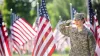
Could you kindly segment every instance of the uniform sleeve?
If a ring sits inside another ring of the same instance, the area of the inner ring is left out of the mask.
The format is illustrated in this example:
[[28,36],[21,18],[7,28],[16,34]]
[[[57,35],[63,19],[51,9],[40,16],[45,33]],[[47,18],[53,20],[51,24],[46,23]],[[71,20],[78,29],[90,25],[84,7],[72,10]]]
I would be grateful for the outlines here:
[[94,38],[93,34],[89,34],[88,36],[89,40],[89,44],[90,54],[92,56],[94,56],[96,45],[95,36]]
[[69,37],[69,35],[70,27],[68,25],[66,28],[66,23],[63,23],[59,25],[59,29],[62,34],[64,34],[64,35]]

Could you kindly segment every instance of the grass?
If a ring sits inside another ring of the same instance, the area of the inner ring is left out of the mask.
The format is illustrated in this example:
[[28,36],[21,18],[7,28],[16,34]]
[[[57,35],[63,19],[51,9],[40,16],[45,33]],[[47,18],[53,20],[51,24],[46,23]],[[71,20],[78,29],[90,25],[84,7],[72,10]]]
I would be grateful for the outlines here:
[[[61,54],[61,52],[59,52],[55,51],[52,55],[53,56],[70,56],[68,54],[70,49],[68,48],[64,49],[67,50]],[[22,54],[24,55],[20,55],[23,56],[33,56],[30,54]],[[18,54],[14,54],[11,56],[20,56]]]
[[[68,54],[61,54],[63,55],[55,53],[51,56],[68,56]],[[23,54],[25,55],[21,55],[24,56],[33,56],[30,54]],[[20,56],[17,54],[13,54],[13,56]]]
[[63,55],[59,54],[55,54],[55,53],[51,56],[70,56],[67,54],[61,54]]

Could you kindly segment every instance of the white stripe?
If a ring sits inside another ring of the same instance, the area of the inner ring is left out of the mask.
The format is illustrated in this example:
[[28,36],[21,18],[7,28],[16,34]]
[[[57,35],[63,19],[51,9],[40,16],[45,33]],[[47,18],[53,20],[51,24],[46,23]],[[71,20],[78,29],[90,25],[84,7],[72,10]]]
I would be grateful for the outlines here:
[[100,25],[98,23],[98,19],[97,21],[96,14],[94,17],[96,26]]
[[[44,29],[40,36],[41,39],[38,41],[41,41],[43,37],[48,30],[50,26],[50,22],[48,22],[48,23]],[[41,48],[39,51],[38,53],[40,53],[36,56],[40,55],[40,54],[42,50],[41,50],[42,48],[43,50],[42,46],[46,46],[44,45],[43,44],[44,44],[48,41],[45,41],[50,39],[47,39],[50,37],[47,36],[46,38],[42,45],[41,45]],[[51,31],[50,33],[48,35],[50,35]],[[52,35],[52,34],[51,33],[51,35]]]
[[[38,33],[40,32],[42,26],[43,26],[44,22],[46,21],[46,19],[44,19],[41,21],[40,25],[39,24]],[[37,44],[34,53],[36,53],[37,48],[39,44],[38,41],[41,40],[42,38],[40,38],[40,37],[42,37],[43,35],[39,37],[39,40],[37,41]],[[40,20],[41,17],[39,19]],[[46,32],[46,31],[45,31]],[[45,33],[44,33],[45,34]],[[41,35],[41,34],[40,34]]]
[[20,28],[21,34],[22,32],[24,36],[25,35],[23,38],[27,41],[29,40],[26,38],[26,34],[27,35],[19,25],[15,23],[14,26],[18,28],[19,30]]
[[2,34],[3,34],[1,30],[1,29],[0,27],[1,35],[1,41],[2,41],[5,53],[6,56],[9,56],[6,44],[4,40],[4,38]]
[[42,56],[40,55],[43,51],[43,50],[47,43],[50,39],[52,37],[52,33],[51,31],[43,43],[39,51],[37,56]]
[[30,31],[31,32],[35,35],[38,34],[32,29],[33,28],[28,25],[28,24],[21,19],[18,19],[22,22],[24,22],[22,23],[26,26],[29,26],[28,28]]
[[[19,29],[21,29],[21,30],[26,37],[24,37],[24,38],[27,42],[29,38],[30,40],[30,38],[26,32],[23,31],[26,31],[22,29],[26,29],[27,31],[26,27],[23,26],[25,25],[21,25],[23,24],[18,21],[15,22],[19,25]],[[27,38],[28,38],[28,39],[27,40]]]
[[[29,36],[32,36],[29,39],[33,38],[34,36],[33,35],[34,33],[33,32],[35,32],[32,28],[32,27],[29,26],[28,24],[22,20],[22,22],[21,22],[21,20],[19,20],[21,23],[20,24],[24,25],[21,27],[26,30],[25,30],[29,34]],[[33,30],[31,33],[30,29]],[[23,22],[24,22],[24,23]],[[23,23],[23,24],[22,23]],[[27,26],[26,25],[27,25]],[[35,34],[36,34],[36,33]]]
[[100,38],[100,26],[97,30],[98,38]]
[[[31,36],[30,39],[32,38],[35,37],[34,35],[36,35],[36,32],[32,29],[32,27],[30,27],[26,22],[23,21],[23,20],[19,20],[20,22],[22,22],[24,26],[22,26],[24,30],[25,29],[25,30],[29,34],[29,36]],[[31,33],[30,29],[33,30]],[[23,23],[24,22],[24,23]],[[26,26],[27,25],[27,26]],[[25,27],[26,27],[26,28]],[[34,33],[35,33],[35,34]],[[34,35],[33,35],[34,34]]]
[[54,37],[56,41],[59,41],[64,35],[56,28],[53,34]]
[[96,26],[98,26],[99,25],[97,21],[96,22]]
[[5,35],[7,38],[8,34],[6,31],[7,31],[6,27],[3,28],[5,32]]
[[[23,43],[25,43],[27,41],[23,40],[23,39],[25,36],[16,28],[13,27],[13,30],[12,31],[13,33],[12,34],[14,34],[15,36],[18,36],[19,39],[22,40]],[[14,29],[16,32],[13,31]],[[19,34],[15,33],[18,32]],[[15,37],[12,37],[12,38],[15,38]],[[19,34],[20,34],[20,35]],[[21,35],[21,36],[20,36]]]
[[96,44],[96,47],[95,51],[97,54],[97,56],[100,56],[100,49],[98,45],[99,44]]
[[46,51],[43,56],[47,56],[53,47],[55,42],[55,40],[53,40]]
[[[24,45],[23,44],[17,37],[14,37],[13,35],[11,36],[15,38],[12,38],[17,41],[20,45]],[[21,37],[17,34],[14,35],[19,37]]]
[[[22,40],[23,43],[27,42],[25,40],[22,39],[24,38],[24,35],[18,30],[19,29],[13,28],[16,32],[13,31],[12,29],[12,31],[13,33],[11,33],[18,37],[20,40]],[[12,37],[12,38],[16,38],[16,37]],[[16,33],[17,31],[19,34]],[[20,34],[20,35],[19,34]],[[21,35],[21,36],[20,36]]]
[[5,28],[7,27],[2,28],[4,29],[4,31],[8,30]]
[[[0,48],[2,56],[4,56],[4,54],[0,43]],[[1,37],[0,36],[0,38],[1,38]]]
[[18,53],[21,54],[21,52],[19,46],[18,47],[16,43],[12,43],[14,44],[13,47],[17,49]]
[[39,26],[39,32],[40,30],[41,29],[43,25],[46,20],[46,18],[44,17],[41,22]]
[[[50,27],[45,28],[47,27],[44,28],[45,30],[44,29],[40,35],[39,40],[38,39],[37,44],[34,52],[35,54],[38,47],[39,43],[42,39],[42,38],[48,29]],[[42,26],[45,21],[43,20],[42,19],[40,27]],[[40,31],[41,27],[39,30],[39,33]]]

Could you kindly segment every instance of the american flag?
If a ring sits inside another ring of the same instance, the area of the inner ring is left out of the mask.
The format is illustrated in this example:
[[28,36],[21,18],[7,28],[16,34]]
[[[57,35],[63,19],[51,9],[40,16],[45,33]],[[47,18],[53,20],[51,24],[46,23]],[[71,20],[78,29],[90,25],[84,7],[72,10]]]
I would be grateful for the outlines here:
[[97,31],[97,27],[100,25],[98,25],[98,21],[96,17],[96,15],[93,10],[92,7],[91,0],[88,0],[89,12],[89,19],[90,25],[90,29],[93,33],[95,37],[96,41],[97,39],[97,33],[96,35]]
[[95,13],[93,12],[91,0],[88,0],[89,13],[89,17],[90,21],[89,19],[90,23],[90,29],[93,33],[95,37],[96,41],[96,47],[95,52],[95,56],[100,56],[100,43],[99,45],[100,39],[99,41],[100,37],[99,34],[100,36],[100,32],[98,31],[100,27],[99,26],[97,18]]
[[32,56],[51,56],[54,51],[56,46],[55,47],[54,41],[55,43],[54,38],[52,33],[52,29],[51,26],[47,12],[46,8],[46,4],[45,0],[42,0],[42,2],[39,10],[39,14],[40,16],[38,20],[38,33],[37,38],[35,44],[35,45]]
[[[15,48],[15,50],[19,51],[18,49],[20,48],[18,46],[21,46],[23,45],[36,36],[36,32],[32,27],[27,21],[25,21],[25,19],[22,18],[18,18],[18,16],[15,15],[16,17],[13,17],[13,19],[14,20],[12,26],[11,26],[11,38],[13,41],[14,44],[13,47]],[[17,18],[16,18],[17,17]]]
[[[6,27],[4,23],[5,22],[0,22],[0,56],[11,56],[11,54],[9,44],[8,35]],[[0,13],[0,21],[2,21],[2,15]]]

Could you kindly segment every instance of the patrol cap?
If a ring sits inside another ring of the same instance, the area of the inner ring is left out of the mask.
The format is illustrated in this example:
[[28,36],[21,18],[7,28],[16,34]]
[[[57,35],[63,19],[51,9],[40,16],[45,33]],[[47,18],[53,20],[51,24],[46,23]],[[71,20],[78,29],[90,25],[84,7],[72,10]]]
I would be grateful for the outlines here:
[[83,20],[84,18],[84,13],[77,13],[74,15],[74,19],[79,20]]

